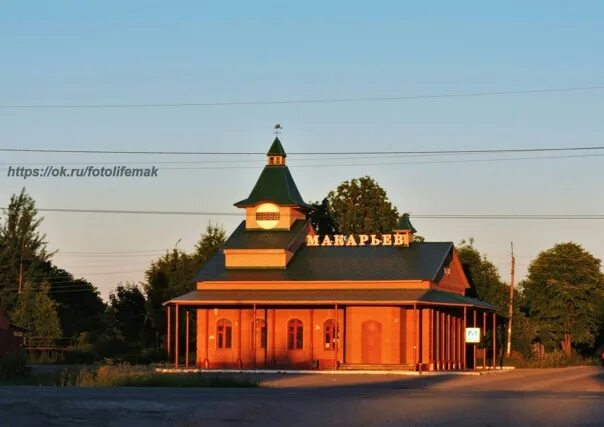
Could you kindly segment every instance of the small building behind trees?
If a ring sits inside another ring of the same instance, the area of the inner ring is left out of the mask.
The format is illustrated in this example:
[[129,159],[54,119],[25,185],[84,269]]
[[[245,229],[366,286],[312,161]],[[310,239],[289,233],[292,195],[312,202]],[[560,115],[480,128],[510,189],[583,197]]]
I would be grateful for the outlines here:
[[24,349],[24,334],[27,330],[11,323],[10,322],[6,314],[0,309],[0,357],[6,356],[20,351]]

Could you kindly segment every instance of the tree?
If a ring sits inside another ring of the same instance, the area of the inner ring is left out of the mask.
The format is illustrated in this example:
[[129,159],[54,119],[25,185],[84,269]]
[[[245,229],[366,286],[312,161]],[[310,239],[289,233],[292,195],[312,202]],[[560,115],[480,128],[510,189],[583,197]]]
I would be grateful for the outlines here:
[[225,242],[226,235],[224,230],[221,225],[209,223],[206,228],[205,232],[201,235],[200,239],[196,245],[194,254],[195,262],[200,265],[204,263],[216,250],[219,247]]
[[49,260],[52,254],[48,253],[46,248],[47,244],[45,234],[41,234],[38,229],[42,219],[37,217],[34,199],[23,190],[19,193],[12,196],[3,222],[0,226],[0,307],[11,313],[17,302],[17,294],[23,290],[25,281],[40,282],[39,270],[42,264]]
[[330,205],[328,199],[324,198],[321,203],[315,202],[310,204],[311,208],[308,217],[316,232],[321,236],[328,235],[334,235],[340,233]]
[[392,206],[384,189],[372,178],[368,176],[342,182],[336,190],[329,193],[327,199],[340,233],[347,234],[370,234],[391,233],[396,225],[399,215],[396,207]]
[[146,279],[144,286],[147,302],[147,317],[150,329],[148,339],[157,345],[160,341],[159,337],[166,329],[164,309],[162,303],[177,296],[195,289],[194,276],[202,264],[209,259],[225,240],[225,232],[221,226],[208,224],[205,231],[200,237],[193,254],[189,254],[175,249],[167,253],[152,263],[145,273]]
[[146,315],[146,303],[145,298],[141,290],[135,285],[130,282],[125,284],[119,284],[114,291],[110,293],[109,298],[110,303],[107,311],[108,315],[108,323],[115,337],[129,344],[136,344],[140,346],[142,341]]
[[41,269],[43,276],[49,285],[49,294],[56,303],[62,331],[64,336],[75,338],[83,332],[95,334],[103,330],[103,317],[105,313],[106,307],[97,288],[83,278],[75,279],[72,274],[54,265],[50,262],[46,262]]
[[526,308],[537,329],[538,340],[549,350],[556,349],[560,343],[566,355],[570,355],[572,343],[586,349],[594,346],[599,327],[600,306],[604,293],[604,277],[600,270],[600,261],[578,244],[573,242],[557,244],[552,248],[540,253],[530,264],[526,280],[522,284]]
[[509,304],[509,288],[501,279],[498,271],[494,264],[493,264],[473,246],[474,240],[470,238],[468,241],[463,240],[457,248],[459,257],[475,288],[478,298],[485,302],[499,307],[498,311],[500,315],[507,315]]
[[15,307],[11,315],[12,320],[17,324],[30,330],[27,335],[35,337],[41,337],[53,339],[60,337],[62,333],[58,314],[56,304],[53,299],[49,297],[48,292],[50,287],[48,283],[44,283],[38,286],[25,282],[20,293]]

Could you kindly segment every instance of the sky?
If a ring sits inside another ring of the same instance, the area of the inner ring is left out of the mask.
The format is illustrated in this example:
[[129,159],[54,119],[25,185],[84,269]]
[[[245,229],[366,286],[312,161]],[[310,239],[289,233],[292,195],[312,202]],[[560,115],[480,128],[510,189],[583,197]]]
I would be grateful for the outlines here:
[[[266,152],[273,140],[273,124],[283,125],[281,140],[287,152],[478,150],[602,146],[604,141],[604,89],[464,97],[425,98],[421,96],[604,86],[604,5],[600,2],[535,1],[531,2],[342,2],[62,1],[44,2],[0,1],[0,148],[84,150]],[[44,212],[42,226],[57,265],[98,285],[104,298],[120,282],[141,282],[150,262],[172,248],[190,251],[209,222],[222,224],[229,234],[243,218],[232,204],[248,196],[266,160],[262,154],[239,156],[91,154],[0,152],[0,207],[7,206],[11,195],[25,187],[41,208],[200,211],[232,214],[205,216],[143,215]],[[576,241],[599,258],[604,258],[603,220],[556,220],[414,219],[412,215],[449,214],[604,214],[603,181],[604,151],[549,153],[547,160],[540,154],[350,157],[343,155],[312,156],[289,154],[288,163],[302,196],[308,201],[319,200],[345,180],[366,175],[375,178],[401,212],[410,212],[414,226],[428,241],[460,241],[467,238],[499,268],[502,279],[509,280],[511,241],[517,257],[517,279],[522,279],[532,258],[557,242]],[[7,176],[9,167],[80,166],[104,164],[157,166],[157,178],[24,178]],[[253,104],[133,108],[14,108],[26,106],[234,103]],[[263,103],[271,101],[404,97],[421,98],[357,102]]]

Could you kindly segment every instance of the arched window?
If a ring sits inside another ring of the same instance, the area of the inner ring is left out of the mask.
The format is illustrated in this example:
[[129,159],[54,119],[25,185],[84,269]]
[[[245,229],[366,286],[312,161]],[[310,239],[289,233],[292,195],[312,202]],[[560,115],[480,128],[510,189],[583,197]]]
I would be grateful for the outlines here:
[[255,349],[266,349],[267,343],[267,330],[266,321],[263,319],[255,319],[255,328],[253,328],[255,339]]
[[298,350],[303,348],[303,324],[301,320],[297,319],[291,319],[288,323],[288,329],[287,327],[288,334],[288,338],[287,342],[288,350]]
[[227,319],[220,319],[217,323],[217,349],[228,349],[232,348],[232,326],[231,322]]
[[336,326],[336,321],[333,319],[329,319],[324,322],[323,331],[324,329],[324,349],[328,349],[333,350],[337,349],[338,341],[339,330]]

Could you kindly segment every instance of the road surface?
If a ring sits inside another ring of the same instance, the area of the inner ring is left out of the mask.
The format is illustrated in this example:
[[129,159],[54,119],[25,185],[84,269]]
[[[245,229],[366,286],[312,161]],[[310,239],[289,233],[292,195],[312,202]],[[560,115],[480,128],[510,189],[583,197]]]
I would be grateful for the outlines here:
[[431,376],[413,377],[362,375],[328,375],[264,376],[264,388],[252,389],[214,388],[106,388],[0,387],[0,426],[227,426],[459,426],[604,426],[604,369],[596,367],[577,367],[563,369],[519,370],[509,373],[478,376]]

